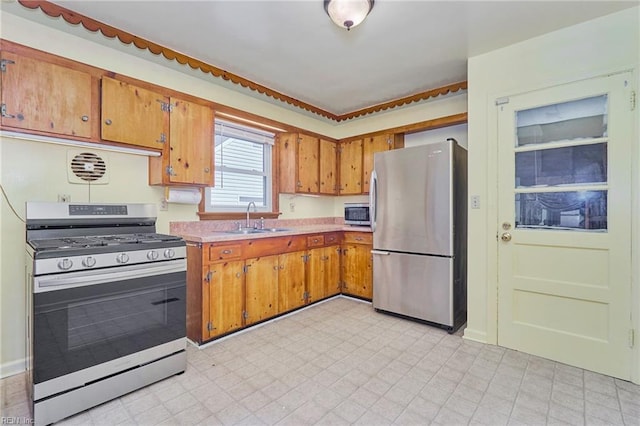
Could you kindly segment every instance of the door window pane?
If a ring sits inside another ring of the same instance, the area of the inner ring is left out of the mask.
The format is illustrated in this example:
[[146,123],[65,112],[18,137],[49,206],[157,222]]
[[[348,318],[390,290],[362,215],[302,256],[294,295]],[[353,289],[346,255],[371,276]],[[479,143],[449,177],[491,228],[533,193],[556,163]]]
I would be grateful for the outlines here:
[[516,146],[545,143],[554,141],[583,139],[602,138],[607,136],[607,94],[594,97],[545,106],[516,112]]
[[607,143],[582,145],[560,148],[521,152],[515,154],[516,168],[516,187],[547,186],[582,184],[595,184],[607,182]]
[[607,230],[607,191],[573,191],[571,192],[521,193],[515,195],[515,206],[516,228],[524,228],[569,229],[594,230]]

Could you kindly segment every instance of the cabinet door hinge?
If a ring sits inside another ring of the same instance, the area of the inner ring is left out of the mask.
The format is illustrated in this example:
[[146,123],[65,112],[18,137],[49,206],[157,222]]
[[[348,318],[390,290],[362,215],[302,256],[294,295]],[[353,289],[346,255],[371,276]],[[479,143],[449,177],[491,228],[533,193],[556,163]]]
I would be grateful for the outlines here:
[[249,263],[248,265],[244,265],[242,268],[242,272],[245,274],[247,274],[249,271],[249,269],[251,265]]
[[242,314],[243,319],[247,320],[249,317],[248,313],[247,311],[243,311]]
[[630,109],[631,111],[635,110],[636,104],[636,93],[635,91],[631,91],[630,98]]
[[309,261],[310,255],[306,254],[304,255],[302,255],[301,258],[303,259],[303,263],[307,263]]
[[388,137],[387,140],[387,144],[390,146],[392,146],[392,141],[391,137]]
[[15,64],[15,61],[7,59],[1,59],[0,62],[0,72],[6,72],[7,70],[7,65],[14,64]]
[[15,115],[9,114],[7,112],[6,104],[2,103],[1,105],[0,103],[0,116],[6,118],[15,118]]
[[630,329],[629,332],[628,338],[629,348],[633,348],[635,343],[635,334],[634,329]]
[[165,132],[161,133],[159,139],[155,142],[162,143],[166,143],[167,138]]
[[209,271],[206,275],[204,279],[207,283],[210,283],[212,279],[212,276],[213,272],[211,271]]
[[166,174],[169,176],[176,176],[176,173],[174,171],[172,166],[167,166],[166,169]]
[[163,112],[169,112],[169,113],[173,111],[174,104],[169,103],[159,99],[157,100],[160,104],[160,107]]
[[207,324],[207,330],[210,332],[216,329],[213,325],[213,324],[210,320]]

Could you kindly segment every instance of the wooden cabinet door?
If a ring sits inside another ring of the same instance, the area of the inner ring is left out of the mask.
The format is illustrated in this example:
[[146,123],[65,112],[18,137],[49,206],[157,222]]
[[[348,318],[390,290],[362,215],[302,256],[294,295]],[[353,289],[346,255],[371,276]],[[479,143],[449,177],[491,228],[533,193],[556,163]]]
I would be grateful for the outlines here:
[[337,194],[337,155],[336,144],[337,143],[321,139],[319,141],[319,192],[322,194]]
[[317,194],[319,191],[319,139],[306,135],[300,134],[298,138],[297,173],[298,177],[297,188],[296,192],[305,193],[312,193]]
[[363,141],[363,177],[362,192],[367,193],[369,192],[371,173],[373,170],[373,158],[375,153],[389,150],[393,148],[392,139],[392,135],[388,134],[383,134],[365,138]]
[[92,116],[92,104],[95,99],[92,95],[92,78],[90,74],[69,68],[3,51],[1,57],[6,67],[6,71],[0,72],[2,89],[1,102],[4,109],[1,119],[2,126],[84,138],[91,138],[92,122],[99,118]]
[[327,293],[327,284],[325,280],[325,275],[326,261],[323,261],[325,248],[321,248],[310,249],[308,252],[309,259],[307,263],[307,302],[310,303],[320,300],[326,297]]
[[278,255],[278,265],[279,263],[278,278],[279,312],[286,312],[299,307],[305,304],[305,252],[301,251]]
[[298,133],[280,133],[277,137],[278,161],[278,186],[281,193],[295,193],[297,186],[297,178],[296,174],[297,170],[297,155]]
[[358,194],[362,193],[362,139],[340,143],[340,172],[339,176],[340,180],[340,194]]
[[343,245],[342,269],[343,292],[349,294],[371,300],[373,294],[372,287],[372,262],[371,251],[372,247],[368,245],[351,244]]
[[258,258],[248,259],[245,262],[246,271],[245,276],[246,298],[246,326],[274,316],[278,314],[278,255],[273,255]]
[[324,274],[323,275],[326,286],[326,297],[335,295],[341,293],[340,266],[340,248],[337,246],[329,246],[324,248],[322,257],[323,269]]
[[308,302],[313,302],[341,293],[340,272],[340,265],[339,246],[329,246],[308,251],[310,256],[308,263],[307,290],[309,298]]
[[[172,98],[172,110],[170,116],[170,131],[168,157],[171,172],[167,175],[169,184],[184,184],[214,186],[213,175],[214,114],[210,107],[179,99]],[[163,155],[167,154],[166,148]]]
[[243,261],[233,261],[210,265],[204,272],[204,285],[209,288],[205,295],[206,300],[202,301],[208,305],[208,315],[203,315],[204,320],[209,322],[203,325],[203,336],[207,339],[241,328],[243,324],[243,313],[245,300],[244,285]]
[[163,104],[168,106],[169,102],[168,98],[158,93],[140,87],[107,77],[102,77],[101,133],[102,139],[150,148],[159,149],[164,149],[164,145],[168,142],[168,109],[163,109]]

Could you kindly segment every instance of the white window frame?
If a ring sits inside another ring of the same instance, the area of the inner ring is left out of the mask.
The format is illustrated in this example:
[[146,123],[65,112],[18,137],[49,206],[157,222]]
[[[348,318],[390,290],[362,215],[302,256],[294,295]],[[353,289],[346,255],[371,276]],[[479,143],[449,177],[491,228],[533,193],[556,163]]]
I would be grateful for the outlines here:
[[[222,133],[226,135],[235,135],[238,139],[266,145],[269,149],[265,149],[263,161],[264,172],[246,170],[227,167],[220,167],[216,165],[215,175],[219,172],[223,173],[226,171],[243,174],[265,176],[265,206],[258,206],[256,211],[260,212],[271,213],[273,210],[273,172],[272,161],[274,153],[275,134],[261,129],[216,118],[214,130],[213,152],[215,156],[215,138]],[[221,213],[246,212],[250,202],[243,206],[222,206],[216,207],[212,206],[212,191],[213,187],[207,187],[205,191],[205,202],[204,211],[207,213]],[[219,184],[218,179],[216,179],[215,185]],[[252,205],[251,212],[255,211]]]

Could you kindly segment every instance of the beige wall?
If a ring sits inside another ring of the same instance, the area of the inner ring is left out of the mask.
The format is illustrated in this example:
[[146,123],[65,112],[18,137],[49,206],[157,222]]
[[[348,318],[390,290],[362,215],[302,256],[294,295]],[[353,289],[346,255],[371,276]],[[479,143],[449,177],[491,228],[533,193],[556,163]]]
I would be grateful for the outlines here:
[[[492,343],[497,343],[497,244],[495,236],[497,232],[496,188],[497,184],[497,121],[495,99],[541,88],[619,71],[633,69],[635,73],[634,87],[638,90],[638,69],[640,64],[639,29],[640,8],[636,7],[592,21],[564,29],[479,56],[470,58],[468,64],[469,98],[469,195],[480,195],[481,209],[469,210],[468,295],[469,304],[468,321],[465,338]],[[639,247],[638,218],[639,171],[638,122],[636,118],[636,134],[631,136],[635,142],[631,155],[635,158],[633,174],[635,217],[633,240],[636,260]],[[640,330],[640,296],[638,278],[638,261],[634,264],[633,311],[636,330]],[[640,381],[640,359],[636,343],[634,381]]]
[[[323,120],[304,112],[266,101],[255,94],[248,95],[218,79],[204,77],[200,71],[179,72],[174,64],[132,47],[121,46],[117,42],[79,28],[72,30],[78,36],[42,25],[7,12],[16,4],[3,3],[0,15],[1,38],[102,68],[184,92],[335,138],[340,138],[390,127],[394,127],[466,111],[467,94],[458,94],[339,124]],[[24,205],[26,201],[57,201],[57,194],[70,194],[72,201],[89,201],[89,187],[81,185],[67,183],[66,168],[69,147],[0,137],[0,182],[20,217],[24,219]],[[25,319],[24,224],[11,211],[6,201],[2,200],[0,207],[0,353],[0,378],[24,370],[25,342]],[[90,150],[107,157],[110,168],[110,179],[107,185],[92,185],[91,190],[91,202],[142,202],[159,203],[164,189],[147,186],[148,158],[131,154],[104,152],[96,147]],[[364,201],[367,197],[302,197],[282,194],[280,198],[282,218],[341,216],[344,201]],[[197,220],[196,206],[171,204],[167,212],[158,211],[158,232],[168,232],[169,221]],[[292,202],[296,211],[289,211]],[[51,18],[40,18],[50,23]],[[28,11],[27,15],[40,12]],[[118,46],[119,50],[109,46]]]

